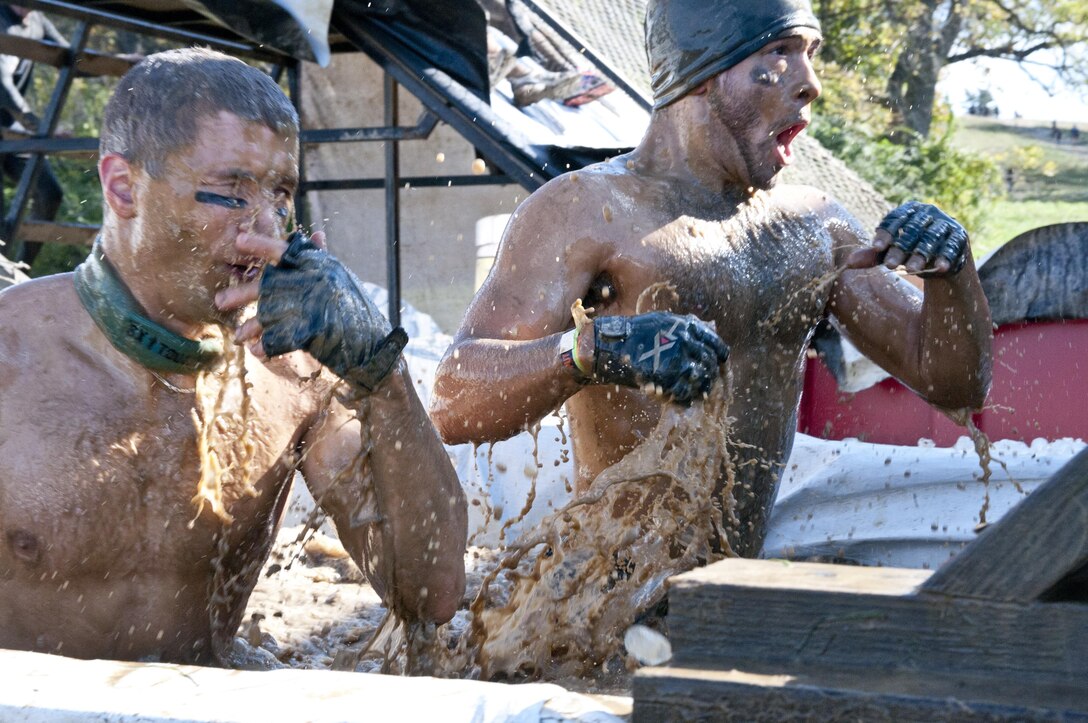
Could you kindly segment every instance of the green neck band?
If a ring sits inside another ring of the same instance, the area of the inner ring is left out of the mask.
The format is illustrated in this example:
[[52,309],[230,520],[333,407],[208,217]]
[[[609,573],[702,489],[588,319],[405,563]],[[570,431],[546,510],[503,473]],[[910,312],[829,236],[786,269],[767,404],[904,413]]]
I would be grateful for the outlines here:
[[102,252],[97,240],[90,255],[75,271],[75,287],[81,303],[115,348],[149,369],[162,372],[190,374],[214,368],[222,358],[223,350],[220,340],[197,341],[183,337],[146,318],[141,307]]

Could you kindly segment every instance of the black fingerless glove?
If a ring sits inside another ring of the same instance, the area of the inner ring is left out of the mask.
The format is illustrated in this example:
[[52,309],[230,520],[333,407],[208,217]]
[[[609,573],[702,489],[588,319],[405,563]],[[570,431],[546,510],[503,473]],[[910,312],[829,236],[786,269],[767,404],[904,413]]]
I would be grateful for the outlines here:
[[408,336],[401,327],[390,331],[390,325],[363,290],[357,277],[337,259],[311,243],[305,234],[297,231],[289,238],[289,245],[278,265],[265,267],[261,278],[257,317],[263,328],[261,340],[266,354],[271,357],[296,350],[305,350],[344,380],[370,391],[395,368]]
[[968,234],[962,225],[933,205],[910,201],[891,211],[877,227],[888,232],[893,240],[893,244],[904,252],[908,258],[913,254],[919,254],[924,258],[927,266],[937,257],[945,258],[950,264],[950,273],[955,274],[961,270],[966,262]]
[[728,359],[729,348],[708,324],[691,315],[681,316],[665,312],[651,312],[633,317],[615,316],[600,317],[593,320],[595,348],[594,380],[600,383],[615,384],[637,388],[650,383],[659,386],[677,402],[687,404],[709,391],[718,375],[720,365]]

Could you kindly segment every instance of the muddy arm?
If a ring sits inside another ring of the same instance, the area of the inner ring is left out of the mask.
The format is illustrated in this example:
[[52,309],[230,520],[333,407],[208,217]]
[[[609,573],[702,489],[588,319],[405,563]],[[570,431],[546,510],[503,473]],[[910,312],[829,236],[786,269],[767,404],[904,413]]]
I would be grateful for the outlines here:
[[[981,409],[991,382],[993,336],[989,308],[969,249],[964,265],[957,274],[925,275],[922,293],[894,273],[880,266],[845,271],[833,287],[828,309],[843,331],[859,350],[934,405],[947,409]],[[836,243],[836,263],[841,266],[855,249],[863,248],[863,236],[855,227],[833,226]]]
[[[573,326],[570,308],[575,299],[583,298],[599,268],[596,245],[569,234],[557,221],[553,205],[563,201],[540,197],[527,200],[505,233],[494,268],[470,306],[453,343],[437,370],[430,415],[446,443],[497,441],[511,437],[554,410],[581,388],[576,370],[563,365],[559,353],[560,337]],[[592,338],[582,357],[592,358]]]
[[[463,558],[467,534],[466,500],[449,458],[413,388],[404,364],[384,379],[374,391],[358,401],[362,425],[353,411],[335,401],[307,438],[302,472],[312,493],[332,519],[343,544],[368,577],[385,602],[407,620],[448,621],[457,610],[465,590]],[[358,457],[365,444],[370,451],[365,458]]]

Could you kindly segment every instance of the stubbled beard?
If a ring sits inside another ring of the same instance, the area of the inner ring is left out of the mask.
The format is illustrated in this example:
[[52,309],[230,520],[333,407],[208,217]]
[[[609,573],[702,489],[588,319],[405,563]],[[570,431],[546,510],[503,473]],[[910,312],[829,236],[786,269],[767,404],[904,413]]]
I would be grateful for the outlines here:
[[773,164],[766,162],[758,162],[754,156],[754,147],[746,139],[751,129],[760,122],[759,113],[753,105],[739,103],[729,104],[721,93],[712,93],[709,100],[712,117],[725,126],[732,135],[739,152],[751,186],[758,190],[768,190],[776,185],[781,169],[775,169]]

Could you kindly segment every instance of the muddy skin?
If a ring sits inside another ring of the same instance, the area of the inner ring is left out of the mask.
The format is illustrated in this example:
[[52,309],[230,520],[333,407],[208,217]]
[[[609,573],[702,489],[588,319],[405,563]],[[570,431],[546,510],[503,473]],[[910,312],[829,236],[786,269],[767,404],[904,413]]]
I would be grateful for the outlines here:
[[[197,142],[167,157],[162,178],[153,178],[113,153],[99,163],[107,205],[101,246],[149,319],[189,338],[226,337],[222,362],[202,374],[152,372],[114,348],[82,306],[69,273],[26,282],[0,292],[0,452],[9,465],[0,486],[0,647],[91,658],[229,664],[235,633],[274,538],[285,497],[296,468],[338,530],[344,546],[397,614],[408,620],[446,620],[452,615],[463,591],[464,501],[454,472],[403,367],[396,369],[364,400],[344,392],[343,383],[311,357],[297,352],[263,360],[233,341],[224,323],[252,314],[252,308],[219,310],[215,293],[240,286],[251,268],[282,257],[298,139],[224,112],[199,119]],[[211,180],[249,204],[245,209],[198,201],[196,191]],[[264,238],[263,256],[239,250],[240,237]]]
[[[506,231],[491,275],[478,293],[436,377],[431,416],[447,442],[482,442],[509,437],[564,403],[569,414],[578,493],[589,489],[594,478],[647,440],[668,401],[636,389],[583,383],[558,357],[559,339],[572,325],[569,308],[579,298],[595,309],[592,316],[635,315],[638,296],[655,284],[670,284],[678,294],[677,313],[691,313],[711,323],[732,351],[727,363],[733,421],[727,447],[737,474],[732,500],[726,500],[722,480],[715,495],[718,508],[736,513],[723,518],[729,550],[744,557],[759,554],[770,504],[794,439],[805,349],[816,325],[828,316],[861,351],[935,404],[947,410],[981,406],[989,381],[991,335],[988,308],[971,261],[958,275],[928,274],[922,293],[881,265],[883,251],[868,252],[873,238],[834,201],[814,188],[778,186],[777,173],[792,161],[791,142],[809,121],[809,105],[821,91],[811,64],[819,33],[802,27],[774,41],[670,105],[655,110],[644,141],[630,154],[552,180],[519,206]],[[593,358],[592,342],[578,334],[578,357],[585,363]]]

